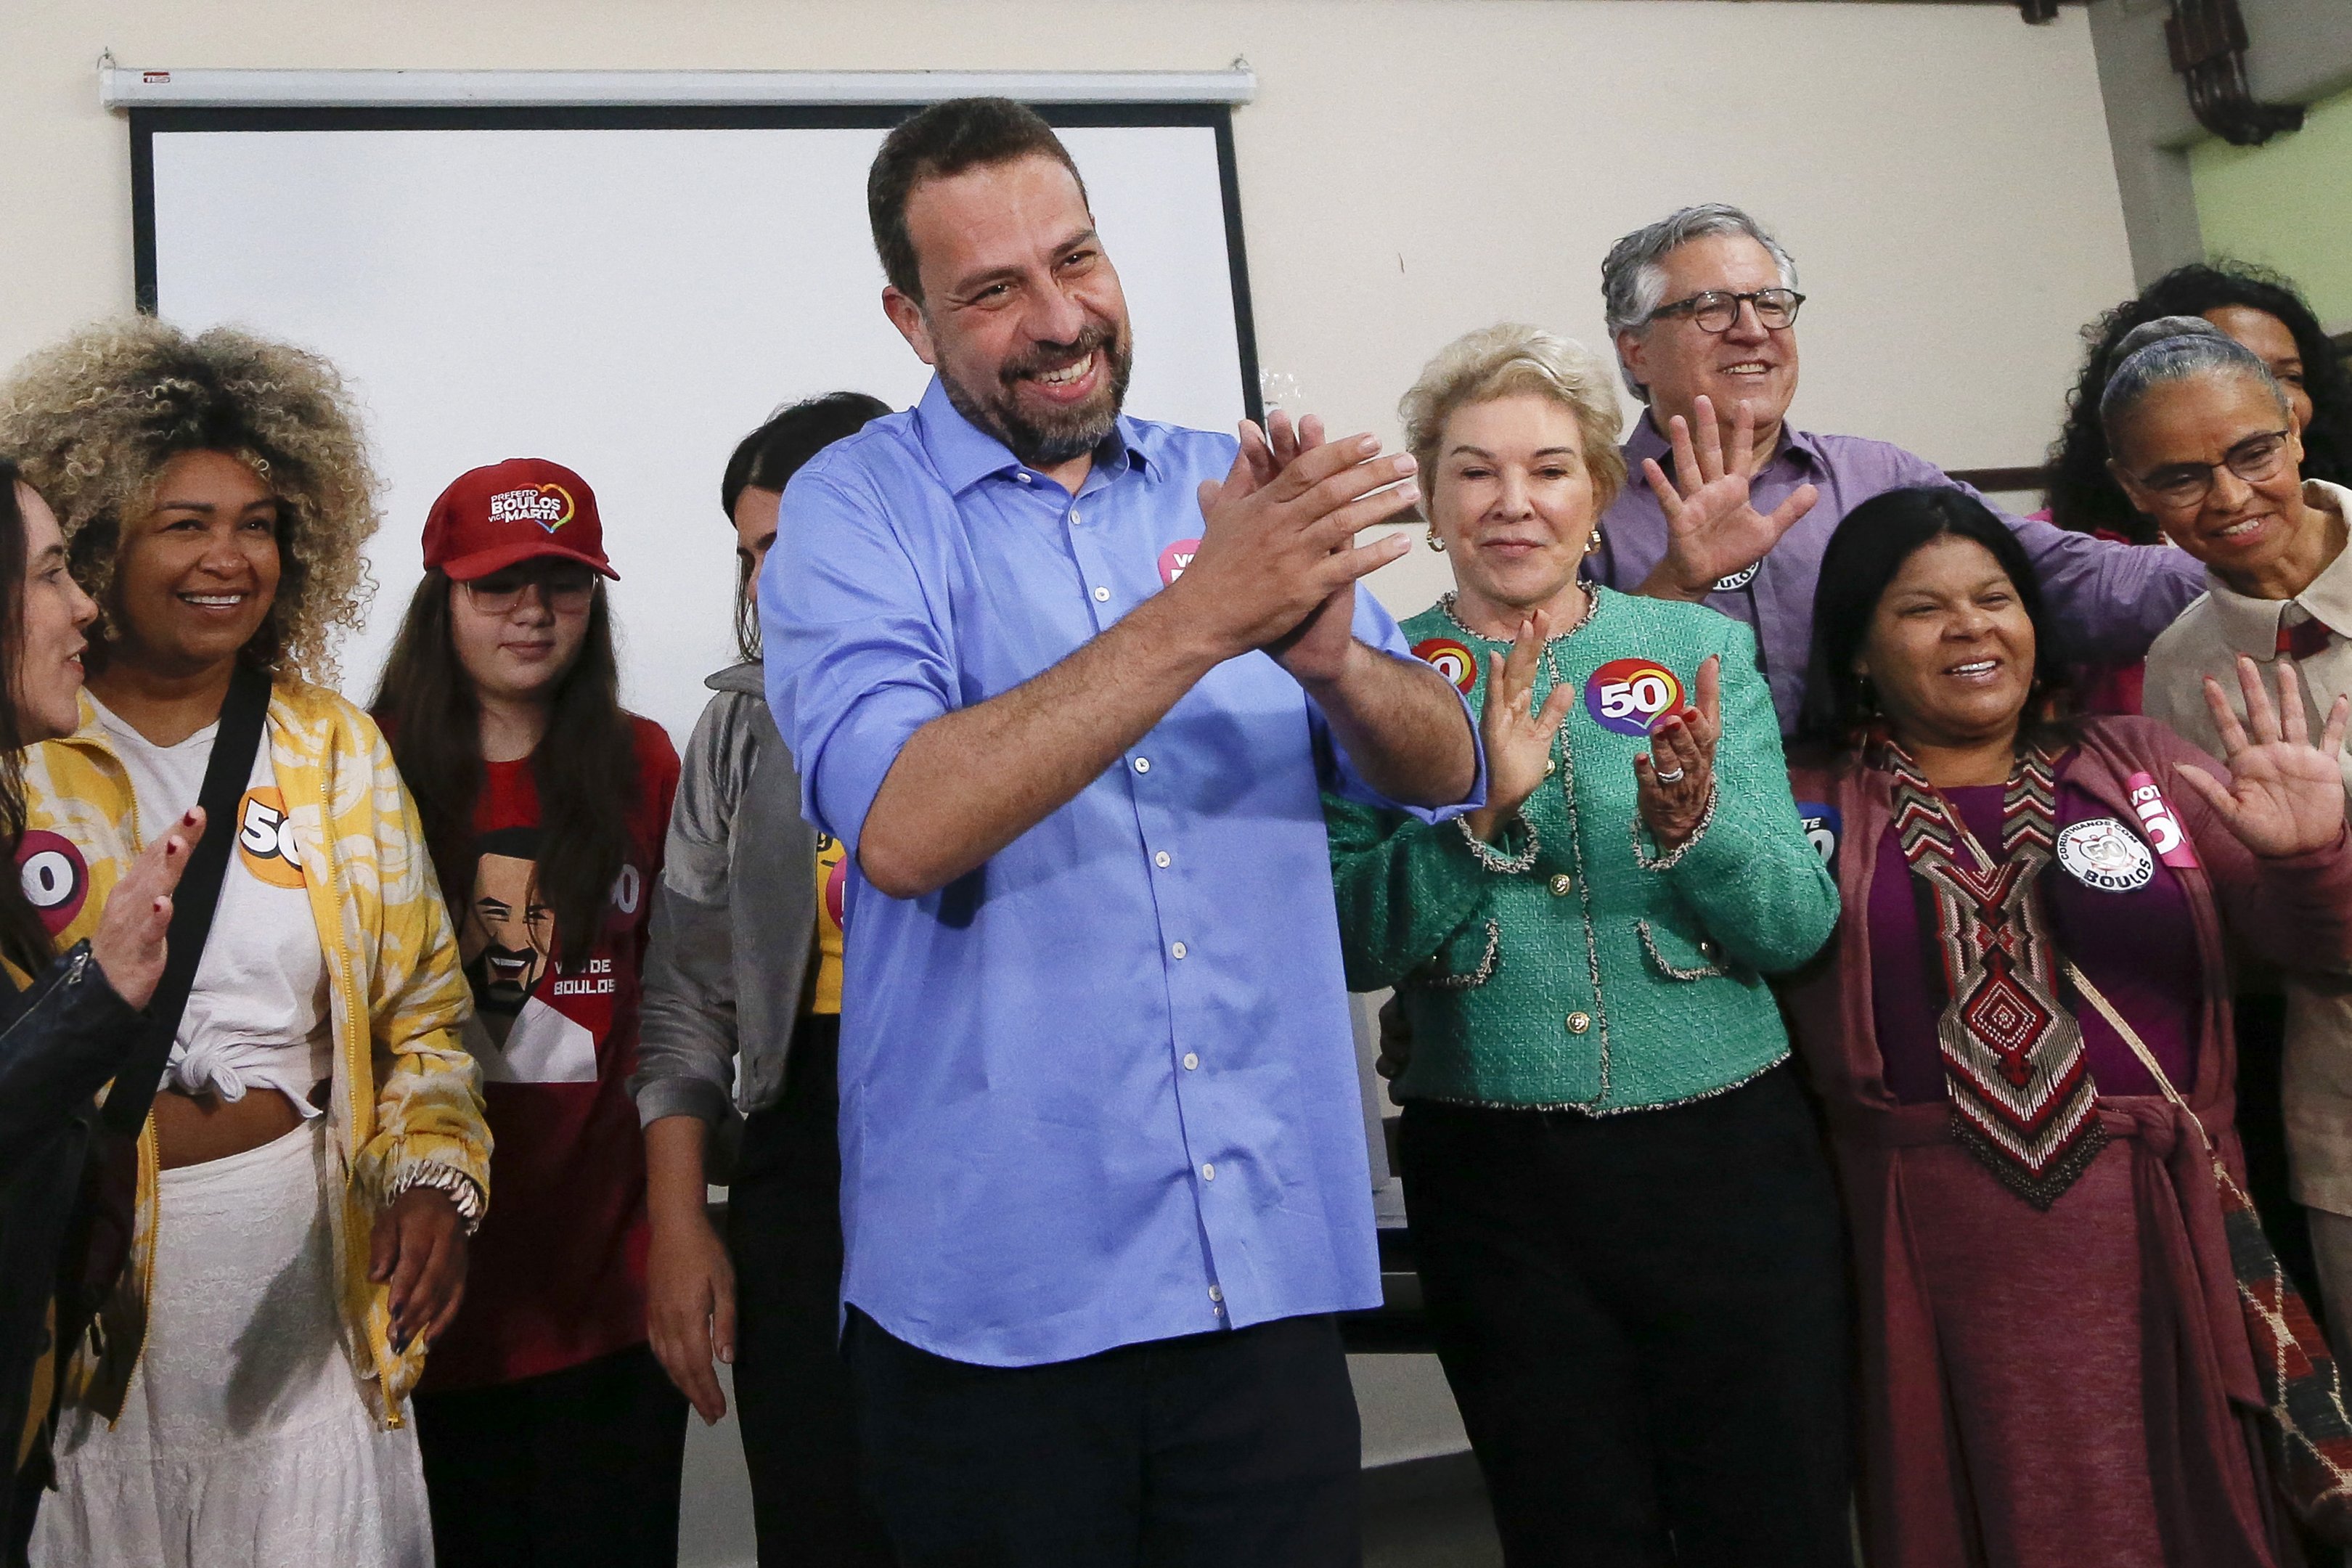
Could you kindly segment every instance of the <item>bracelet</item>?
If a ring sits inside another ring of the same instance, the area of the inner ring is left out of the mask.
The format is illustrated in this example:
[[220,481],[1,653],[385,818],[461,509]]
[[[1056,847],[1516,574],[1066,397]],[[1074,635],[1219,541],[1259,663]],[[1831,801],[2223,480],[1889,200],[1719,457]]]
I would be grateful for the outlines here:
[[1528,871],[1535,864],[1539,849],[1539,838],[1534,825],[1527,819],[1522,812],[1514,812],[1513,818],[1526,833],[1527,842],[1524,851],[1515,858],[1505,855],[1478,837],[1472,828],[1466,816],[1457,816],[1454,820],[1472,856],[1486,870],[1499,874],[1517,874]]
[[471,1177],[449,1165],[431,1161],[420,1161],[403,1171],[391,1184],[385,1198],[386,1207],[414,1187],[425,1187],[440,1193],[451,1201],[464,1225],[464,1233],[470,1238],[478,1228],[487,1208],[482,1190]]

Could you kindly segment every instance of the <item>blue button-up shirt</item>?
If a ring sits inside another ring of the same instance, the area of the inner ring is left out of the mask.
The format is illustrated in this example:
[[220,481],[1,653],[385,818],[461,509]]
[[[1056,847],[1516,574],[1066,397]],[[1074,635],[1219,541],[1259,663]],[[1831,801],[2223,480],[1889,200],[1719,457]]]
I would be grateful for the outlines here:
[[[1118,1345],[1379,1303],[1364,1131],[1318,788],[1375,802],[1300,687],[1263,653],[1221,663],[1098,778],[974,872],[925,898],[897,901],[849,878],[840,1060],[845,1299],[901,1341],[964,1362],[1013,1366],[1074,1359]],[[935,380],[920,405],[829,447],[792,479],[761,590],[769,698],[799,765],[809,818],[851,847],[887,772],[919,726],[1030,681],[1100,633],[1181,572],[1201,534],[1198,482],[1224,477],[1237,450],[1232,437],[1122,417],[1075,498],[957,414]],[[1396,626],[1368,594],[1358,595],[1353,631],[1368,644],[1410,658]]]

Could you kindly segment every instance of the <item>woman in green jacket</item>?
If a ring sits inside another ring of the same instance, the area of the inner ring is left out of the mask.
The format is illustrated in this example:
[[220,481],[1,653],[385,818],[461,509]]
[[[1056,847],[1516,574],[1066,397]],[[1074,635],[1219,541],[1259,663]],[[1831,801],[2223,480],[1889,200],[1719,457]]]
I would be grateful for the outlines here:
[[[1578,565],[1624,479],[1614,390],[1595,356],[1550,332],[1508,325],[1471,333],[1437,355],[1400,408],[1427,491],[1431,547],[1445,552],[1458,587],[1403,626],[1419,654],[1455,679],[1480,714],[1490,773],[1486,808],[1435,826],[1326,797],[1350,986],[1396,988],[1412,1050],[1395,1082],[1407,1202],[1431,1323],[1513,1563],[1824,1565],[1847,1552],[1846,1296],[1838,1204],[1766,976],[1809,960],[1835,924],[1837,896],[1790,798],[1774,711],[1748,627],[1700,606],[1631,596],[1579,582]],[[1678,427],[1684,498],[1661,494],[1686,527],[1746,510],[1746,453],[1697,455]]]

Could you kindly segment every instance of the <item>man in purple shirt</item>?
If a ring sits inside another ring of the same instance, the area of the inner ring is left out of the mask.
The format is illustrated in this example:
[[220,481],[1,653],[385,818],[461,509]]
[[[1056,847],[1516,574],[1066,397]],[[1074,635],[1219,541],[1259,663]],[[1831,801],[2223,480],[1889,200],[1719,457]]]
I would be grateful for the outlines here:
[[[1631,592],[1702,603],[1752,626],[1783,730],[1793,731],[1805,700],[1816,581],[1825,546],[1847,513],[1869,497],[1906,485],[1958,485],[1930,461],[1885,442],[1793,429],[1786,422],[1800,368],[1794,324],[1801,302],[1793,260],[1754,219],[1734,206],[1710,203],[1680,210],[1619,240],[1601,267],[1607,321],[1626,384],[1649,408],[1622,447],[1629,473],[1681,468],[1669,459],[1671,426],[1679,421],[1694,432],[1692,479],[1721,484],[1725,464],[1714,447],[1728,452],[1735,487],[1746,452],[1751,506],[1722,511],[1706,527],[1676,528],[1650,486],[1630,484],[1605,515],[1592,572],[1601,583]],[[2084,660],[2133,661],[2204,587],[2197,564],[2179,551],[2138,548],[2067,531],[2043,521],[2005,517],[2032,561],[2054,621],[2070,632],[2069,655]]]

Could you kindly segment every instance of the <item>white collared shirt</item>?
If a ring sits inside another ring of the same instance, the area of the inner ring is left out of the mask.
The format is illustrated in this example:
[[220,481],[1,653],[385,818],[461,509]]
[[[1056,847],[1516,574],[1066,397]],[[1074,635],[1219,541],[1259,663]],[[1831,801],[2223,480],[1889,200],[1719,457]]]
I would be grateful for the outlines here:
[[[2232,710],[2243,718],[2244,707],[2233,668],[2239,653],[2253,658],[2268,683],[2273,680],[2281,625],[2293,605],[2331,628],[2326,647],[2297,661],[2311,735],[2318,740],[2327,708],[2352,685],[2352,552],[2347,547],[2293,599],[2263,599],[2240,594],[2208,571],[2208,588],[2151,647],[2146,664],[2143,710],[2217,758],[2223,749],[2202,692],[2202,677],[2217,678]],[[2294,1194],[2300,1202],[2337,1214],[2352,1215],[2352,988],[2296,976],[2286,981],[2287,1015],[2283,1089]],[[2302,493],[2305,505],[2352,521],[2352,490],[2326,481],[2307,479]],[[2352,757],[2339,752],[2338,763],[2352,796]]]

